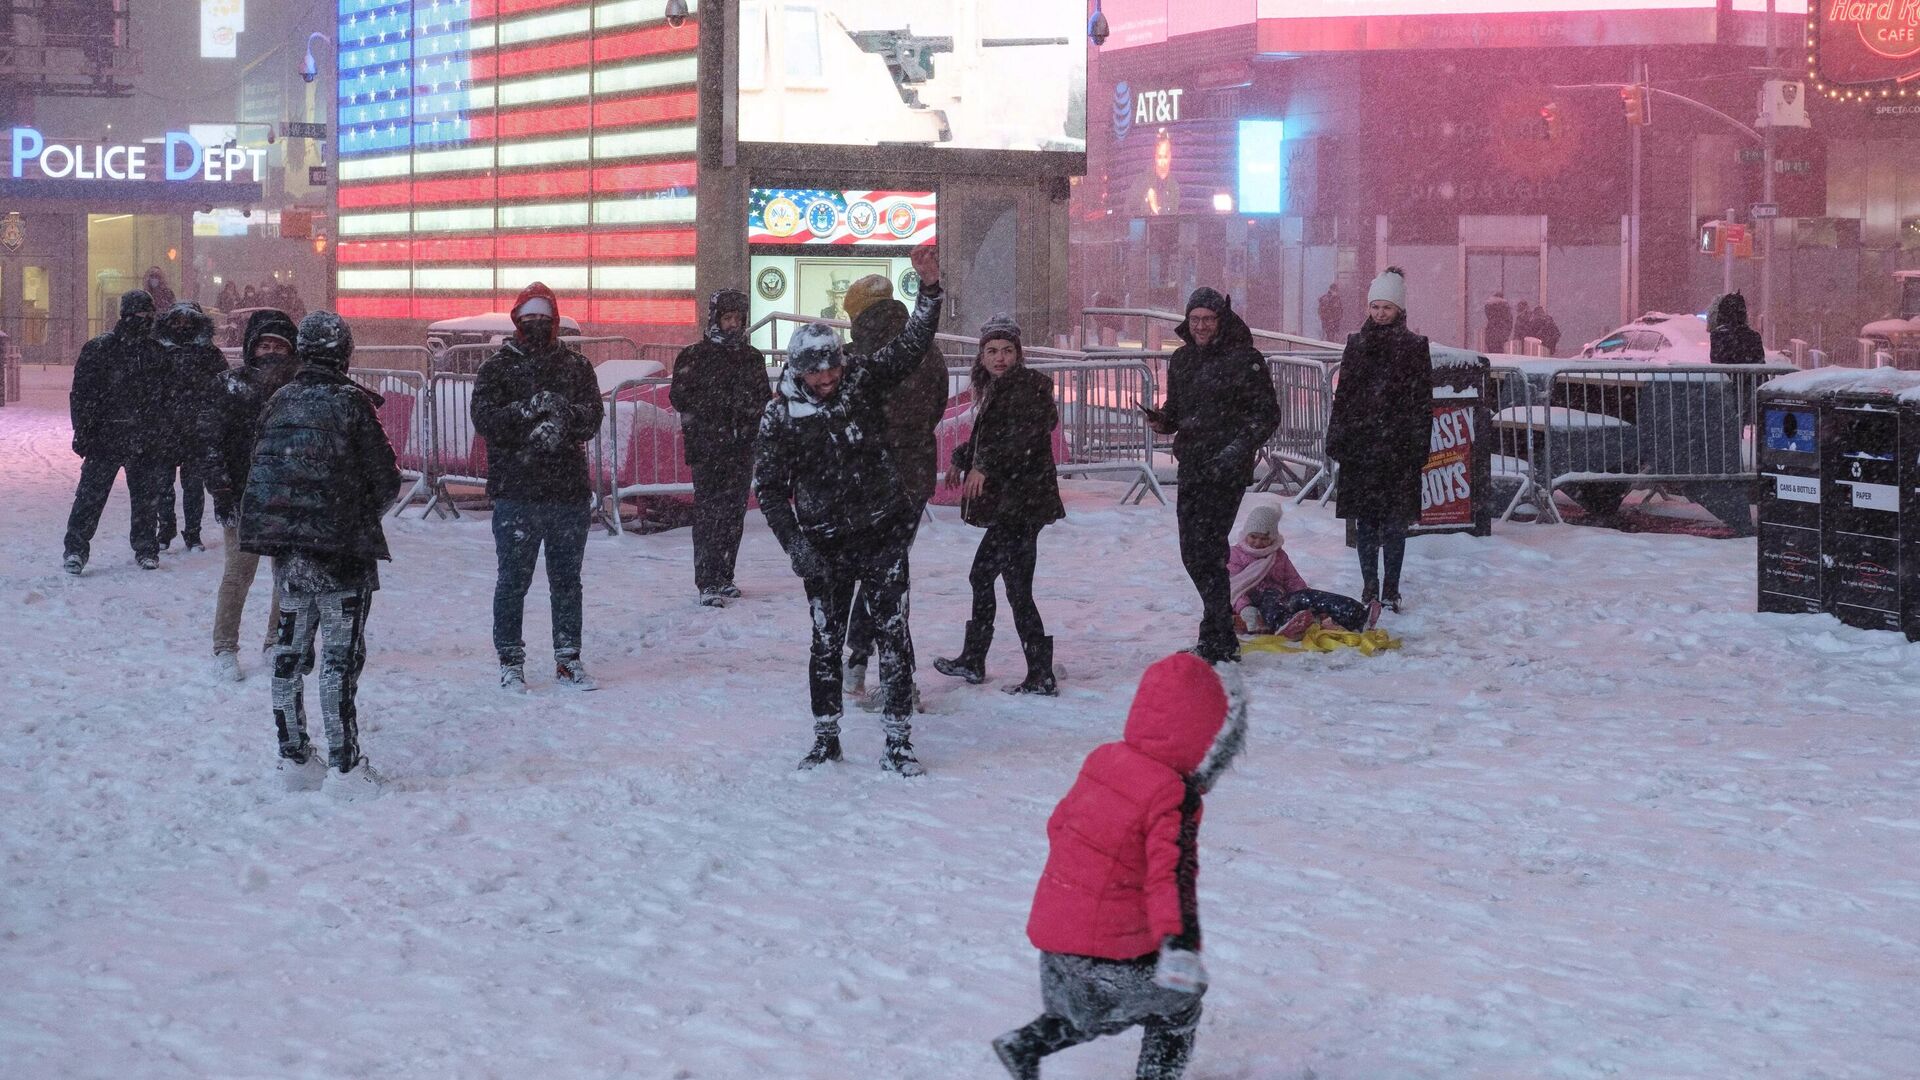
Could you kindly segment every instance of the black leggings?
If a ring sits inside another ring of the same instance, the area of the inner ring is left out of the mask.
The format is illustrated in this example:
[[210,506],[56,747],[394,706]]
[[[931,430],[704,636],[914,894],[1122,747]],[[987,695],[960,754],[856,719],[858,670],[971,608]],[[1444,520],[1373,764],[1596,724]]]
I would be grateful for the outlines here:
[[1017,632],[1022,643],[1037,641],[1045,636],[1044,624],[1033,597],[1033,581],[1037,560],[1037,542],[1040,526],[1021,524],[995,524],[987,529],[976,552],[969,577],[973,592],[971,619],[991,627],[997,611],[994,585],[996,578],[1004,580],[1008,604],[1013,610]]
[[[1356,522],[1358,552],[1366,593],[1390,597],[1398,596],[1408,528],[1407,522],[1363,519]],[[1384,589],[1379,567],[1384,560]]]

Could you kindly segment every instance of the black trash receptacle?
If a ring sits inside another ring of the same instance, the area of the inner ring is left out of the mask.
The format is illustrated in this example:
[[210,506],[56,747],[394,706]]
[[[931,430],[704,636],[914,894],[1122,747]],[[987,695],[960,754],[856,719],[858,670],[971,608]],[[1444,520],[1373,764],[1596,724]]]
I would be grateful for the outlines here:
[[1900,484],[1900,412],[1894,378],[1883,377],[1870,386],[1858,384],[1831,395],[1823,404],[1821,440],[1823,541],[1822,556],[1827,604],[1840,621],[1865,629],[1902,630],[1904,561]]
[[1757,395],[1757,464],[1761,479],[1758,506],[1758,611],[1809,614],[1825,610],[1824,584],[1821,569],[1822,535],[1820,419],[1822,392],[1794,388],[1797,375],[1764,384]]
[[1909,641],[1920,641],[1920,389],[1905,391],[1900,397],[1900,489],[1903,529],[1903,629]]

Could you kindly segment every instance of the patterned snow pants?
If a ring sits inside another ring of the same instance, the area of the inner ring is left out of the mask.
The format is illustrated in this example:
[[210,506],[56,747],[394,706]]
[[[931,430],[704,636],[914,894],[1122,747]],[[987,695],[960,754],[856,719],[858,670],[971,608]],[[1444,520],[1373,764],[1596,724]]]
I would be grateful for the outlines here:
[[321,638],[319,688],[322,718],[330,750],[329,765],[336,770],[350,770],[360,757],[355,700],[358,679],[365,660],[365,626],[373,590],[363,589],[307,595],[283,594],[273,649],[272,701],[281,757],[304,761],[309,751],[303,696],[305,658],[312,656],[316,630]]

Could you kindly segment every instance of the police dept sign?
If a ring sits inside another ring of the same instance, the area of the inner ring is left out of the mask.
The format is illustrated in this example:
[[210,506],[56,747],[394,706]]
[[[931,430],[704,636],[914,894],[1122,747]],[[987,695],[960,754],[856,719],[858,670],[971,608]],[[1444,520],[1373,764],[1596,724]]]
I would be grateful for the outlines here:
[[36,179],[117,182],[180,181],[259,183],[263,178],[266,150],[226,146],[206,147],[189,132],[169,132],[158,140],[128,144],[66,143],[51,140],[32,127],[13,127],[10,134],[10,179]]

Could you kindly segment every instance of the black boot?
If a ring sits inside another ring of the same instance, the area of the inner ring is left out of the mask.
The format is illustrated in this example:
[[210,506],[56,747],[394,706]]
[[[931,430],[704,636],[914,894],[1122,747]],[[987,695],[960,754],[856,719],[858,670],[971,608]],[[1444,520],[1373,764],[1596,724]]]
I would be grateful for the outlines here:
[[1191,1026],[1177,1031],[1149,1026],[1143,1036],[1135,1080],[1180,1080],[1190,1059],[1197,1030]]
[[897,773],[904,777],[917,777],[925,774],[924,768],[917,760],[910,741],[910,719],[890,716],[883,719],[883,726],[886,732],[886,748],[880,763],[883,770]]
[[951,658],[935,658],[934,669],[945,675],[961,678],[971,684],[979,684],[985,680],[985,660],[993,637],[994,627],[991,622],[970,621],[966,624],[963,650],[959,657]]
[[1044,1014],[1022,1028],[1002,1035],[993,1040],[992,1046],[1001,1063],[1015,1080],[1038,1080],[1040,1059],[1060,1050],[1089,1041],[1090,1037],[1074,1028],[1065,1018],[1049,1014]]
[[817,719],[814,724],[816,737],[812,747],[799,763],[798,768],[804,770],[811,769],[825,762],[840,762],[843,758],[839,737],[839,716]]
[[1057,696],[1057,685],[1052,666],[1053,640],[1052,636],[1043,636],[1030,641],[1023,641],[1022,645],[1029,671],[1024,682],[1003,687],[1004,692],[1012,694],[1033,694],[1045,696]]

